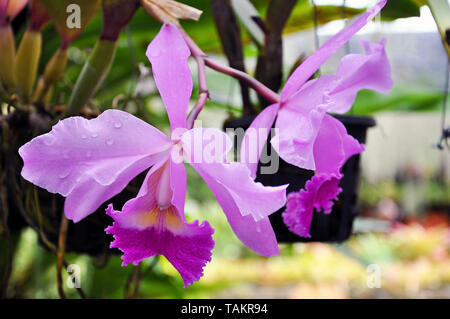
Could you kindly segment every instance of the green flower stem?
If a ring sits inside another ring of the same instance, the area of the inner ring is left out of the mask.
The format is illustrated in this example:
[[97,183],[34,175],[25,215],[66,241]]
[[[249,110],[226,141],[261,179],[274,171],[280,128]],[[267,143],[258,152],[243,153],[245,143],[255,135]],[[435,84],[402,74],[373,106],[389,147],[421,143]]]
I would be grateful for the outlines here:
[[108,73],[114,59],[116,45],[115,41],[104,40],[100,39],[97,42],[90,56],[86,62],[77,80],[73,91],[67,105],[66,116],[77,115],[88,101],[95,93],[104,80]]
[[17,81],[17,87],[19,91],[19,98],[25,103],[29,103],[31,98],[33,88],[36,78],[39,60],[41,53],[42,37],[41,33],[30,29],[28,29],[25,33],[21,41],[17,54],[15,62],[15,70]]
[[34,101],[43,103],[51,88],[59,79],[63,73],[65,69],[67,62],[68,56],[68,52],[67,48],[60,47],[49,61],[46,66],[42,77],[39,81],[34,95]]

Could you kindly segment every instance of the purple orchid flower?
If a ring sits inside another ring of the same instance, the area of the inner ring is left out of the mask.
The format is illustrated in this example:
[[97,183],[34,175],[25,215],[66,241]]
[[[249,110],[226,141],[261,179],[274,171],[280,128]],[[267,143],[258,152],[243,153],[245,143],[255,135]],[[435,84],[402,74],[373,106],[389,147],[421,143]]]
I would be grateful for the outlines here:
[[278,255],[278,245],[268,217],[286,203],[286,186],[267,187],[255,182],[246,163],[226,162],[225,156],[233,144],[224,132],[215,129],[187,128],[186,115],[192,91],[192,77],[187,62],[190,51],[178,29],[171,25],[164,25],[158,35],[149,45],[147,55],[152,65],[155,81],[167,110],[172,131],[170,140],[165,134],[141,120],[125,112],[117,110],[107,110],[95,119],[89,120],[79,117],[72,117],[61,121],[48,133],[37,137],[20,148],[19,152],[24,161],[22,176],[36,185],[65,196],[65,215],[74,222],[78,222],[99,208],[101,204],[120,192],[133,178],[151,166],[136,198],[129,200],[119,212],[109,205],[106,212],[114,219],[113,225],[107,228],[106,232],[115,236],[111,246],[123,251],[123,266],[132,263],[137,265],[141,260],[159,254],[164,255],[180,273],[186,287],[201,277],[205,265],[210,259],[214,243],[212,238],[213,230],[208,222],[187,222],[184,215],[184,208],[186,192],[186,174],[183,161],[191,164],[212,190],[236,235],[247,247],[264,256]]
[[[335,74],[327,74],[315,79],[307,81],[323,63],[327,60],[382,9],[387,1],[383,0],[363,14],[349,26],[328,40],[311,56],[292,73],[282,90],[280,102],[267,107],[257,116],[251,125],[251,129],[264,130],[268,133],[275,121],[276,134],[271,140],[271,145],[286,162],[304,169],[315,170],[315,176],[306,184],[306,188],[298,193],[291,193],[288,197],[287,209],[283,214],[284,222],[292,232],[304,237],[308,237],[314,208],[330,214],[333,201],[342,190],[337,186],[342,177],[341,170],[348,158],[363,151],[365,147],[348,134],[343,124],[327,113],[346,113],[351,107],[359,90],[366,89],[387,93],[393,86],[389,62],[384,51],[385,39],[375,45],[363,40],[361,42],[367,54],[349,54],[342,59]],[[245,135],[241,150],[241,158],[248,158],[249,136]],[[252,173],[252,177],[256,175],[257,161],[248,164]],[[262,150],[261,143],[259,143],[258,158]]]

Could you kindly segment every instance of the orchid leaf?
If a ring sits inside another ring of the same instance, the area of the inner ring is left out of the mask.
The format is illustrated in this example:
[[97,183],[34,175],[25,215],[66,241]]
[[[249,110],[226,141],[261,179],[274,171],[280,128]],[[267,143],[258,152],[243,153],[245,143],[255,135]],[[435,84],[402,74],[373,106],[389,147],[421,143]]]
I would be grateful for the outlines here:
[[394,20],[392,19],[420,16],[420,8],[421,4],[415,0],[397,0],[393,1],[388,1],[386,5],[381,12],[382,19],[389,20]]
[[261,17],[260,17],[258,12],[252,3],[248,0],[231,0],[231,4],[233,8],[235,13],[251,36],[256,43],[261,46],[264,44],[264,33],[261,27],[257,21],[262,21]]

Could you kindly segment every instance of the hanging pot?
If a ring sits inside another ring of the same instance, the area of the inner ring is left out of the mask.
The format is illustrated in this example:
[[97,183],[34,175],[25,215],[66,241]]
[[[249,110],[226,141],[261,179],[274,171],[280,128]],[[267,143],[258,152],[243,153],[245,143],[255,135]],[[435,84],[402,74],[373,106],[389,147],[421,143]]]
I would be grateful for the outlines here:
[[[358,215],[357,209],[358,189],[360,174],[360,154],[351,157],[344,166],[342,171],[343,177],[339,185],[343,190],[333,208],[331,214],[318,213],[314,213],[310,230],[311,238],[303,238],[289,231],[284,223],[281,215],[285,208],[284,207],[271,215],[270,220],[275,231],[278,242],[309,242],[313,241],[324,242],[340,242],[349,238],[352,232],[353,219]],[[306,182],[314,175],[313,171],[302,169],[287,163],[280,158],[278,171],[273,174],[261,174],[260,169],[263,164],[259,163],[256,180],[267,186],[276,186],[289,184],[287,192],[297,192],[304,187]],[[372,117],[360,116],[347,115],[343,116],[334,116],[344,124],[349,134],[363,144],[366,142],[366,134],[369,127],[375,126],[376,122]],[[236,129],[241,128],[245,130],[249,127],[255,116],[244,116],[244,117],[227,120],[224,124],[224,129]],[[234,150],[237,155],[237,146],[241,144],[238,140]],[[270,154],[275,151],[271,147]]]

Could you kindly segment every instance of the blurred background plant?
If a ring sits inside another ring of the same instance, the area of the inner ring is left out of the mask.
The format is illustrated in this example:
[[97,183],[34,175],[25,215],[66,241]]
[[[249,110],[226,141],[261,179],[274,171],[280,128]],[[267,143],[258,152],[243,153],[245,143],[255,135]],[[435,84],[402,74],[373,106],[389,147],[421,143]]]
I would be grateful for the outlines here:
[[[320,70],[323,74],[334,70],[340,57],[345,53],[360,52],[356,42],[358,37],[377,39],[383,36],[388,38],[387,52],[392,63],[395,88],[388,96],[366,91],[360,92],[351,113],[375,116],[380,127],[369,134],[369,147],[363,158],[364,178],[360,188],[360,216],[354,227],[354,236],[344,244],[282,244],[279,257],[263,258],[251,253],[235,238],[211,193],[194,171],[188,169],[189,179],[187,212],[190,218],[210,219],[216,231],[214,257],[201,281],[184,291],[180,278],[163,258],[146,260],[138,267],[122,267],[118,252],[108,248],[110,238],[102,231],[111,222],[103,213],[104,207],[76,227],[61,222],[63,198],[39,190],[19,177],[21,165],[16,149],[33,137],[49,130],[52,123],[68,115],[79,114],[90,118],[111,107],[126,110],[167,132],[169,123],[152,78],[150,65],[145,56],[146,47],[160,29],[161,24],[149,16],[138,1],[63,0],[57,3],[49,0],[0,0],[1,153],[0,281],[2,297],[20,298],[93,297],[99,298],[146,297],[164,298],[205,297],[281,297],[286,298],[343,297],[450,297],[449,255],[450,173],[448,151],[440,152],[432,148],[440,133],[445,77],[443,73],[448,57],[440,41],[438,29],[444,39],[449,22],[433,12],[440,25],[437,29],[425,0],[390,0],[376,21],[368,26]],[[204,11],[199,21],[183,21],[182,25],[195,42],[214,60],[249,73],[276,92],[292,70],[332,34],[336,33],[354,16],[364,11],[371,1],[243,0],[180,1]],[[257,112],[268,103],[248,89],[247,84],[208,69],[207,76],[211,97],[199,118],[208,126],[222,127],[222,123],[228,118]],[[375,263],[382,268],[382,285],[379,290],[367,287],[367,267]],[[69,275],[61,270],[70,264],[78,264],[82,290],[68,288]],[[68,28],[66,7],[74,3],[81,7],[80,28]],[[136,182],[112,200],[118,208],[136,193],[140,175]],[[192,100],[197,99],[199,88],[195,87]]]

